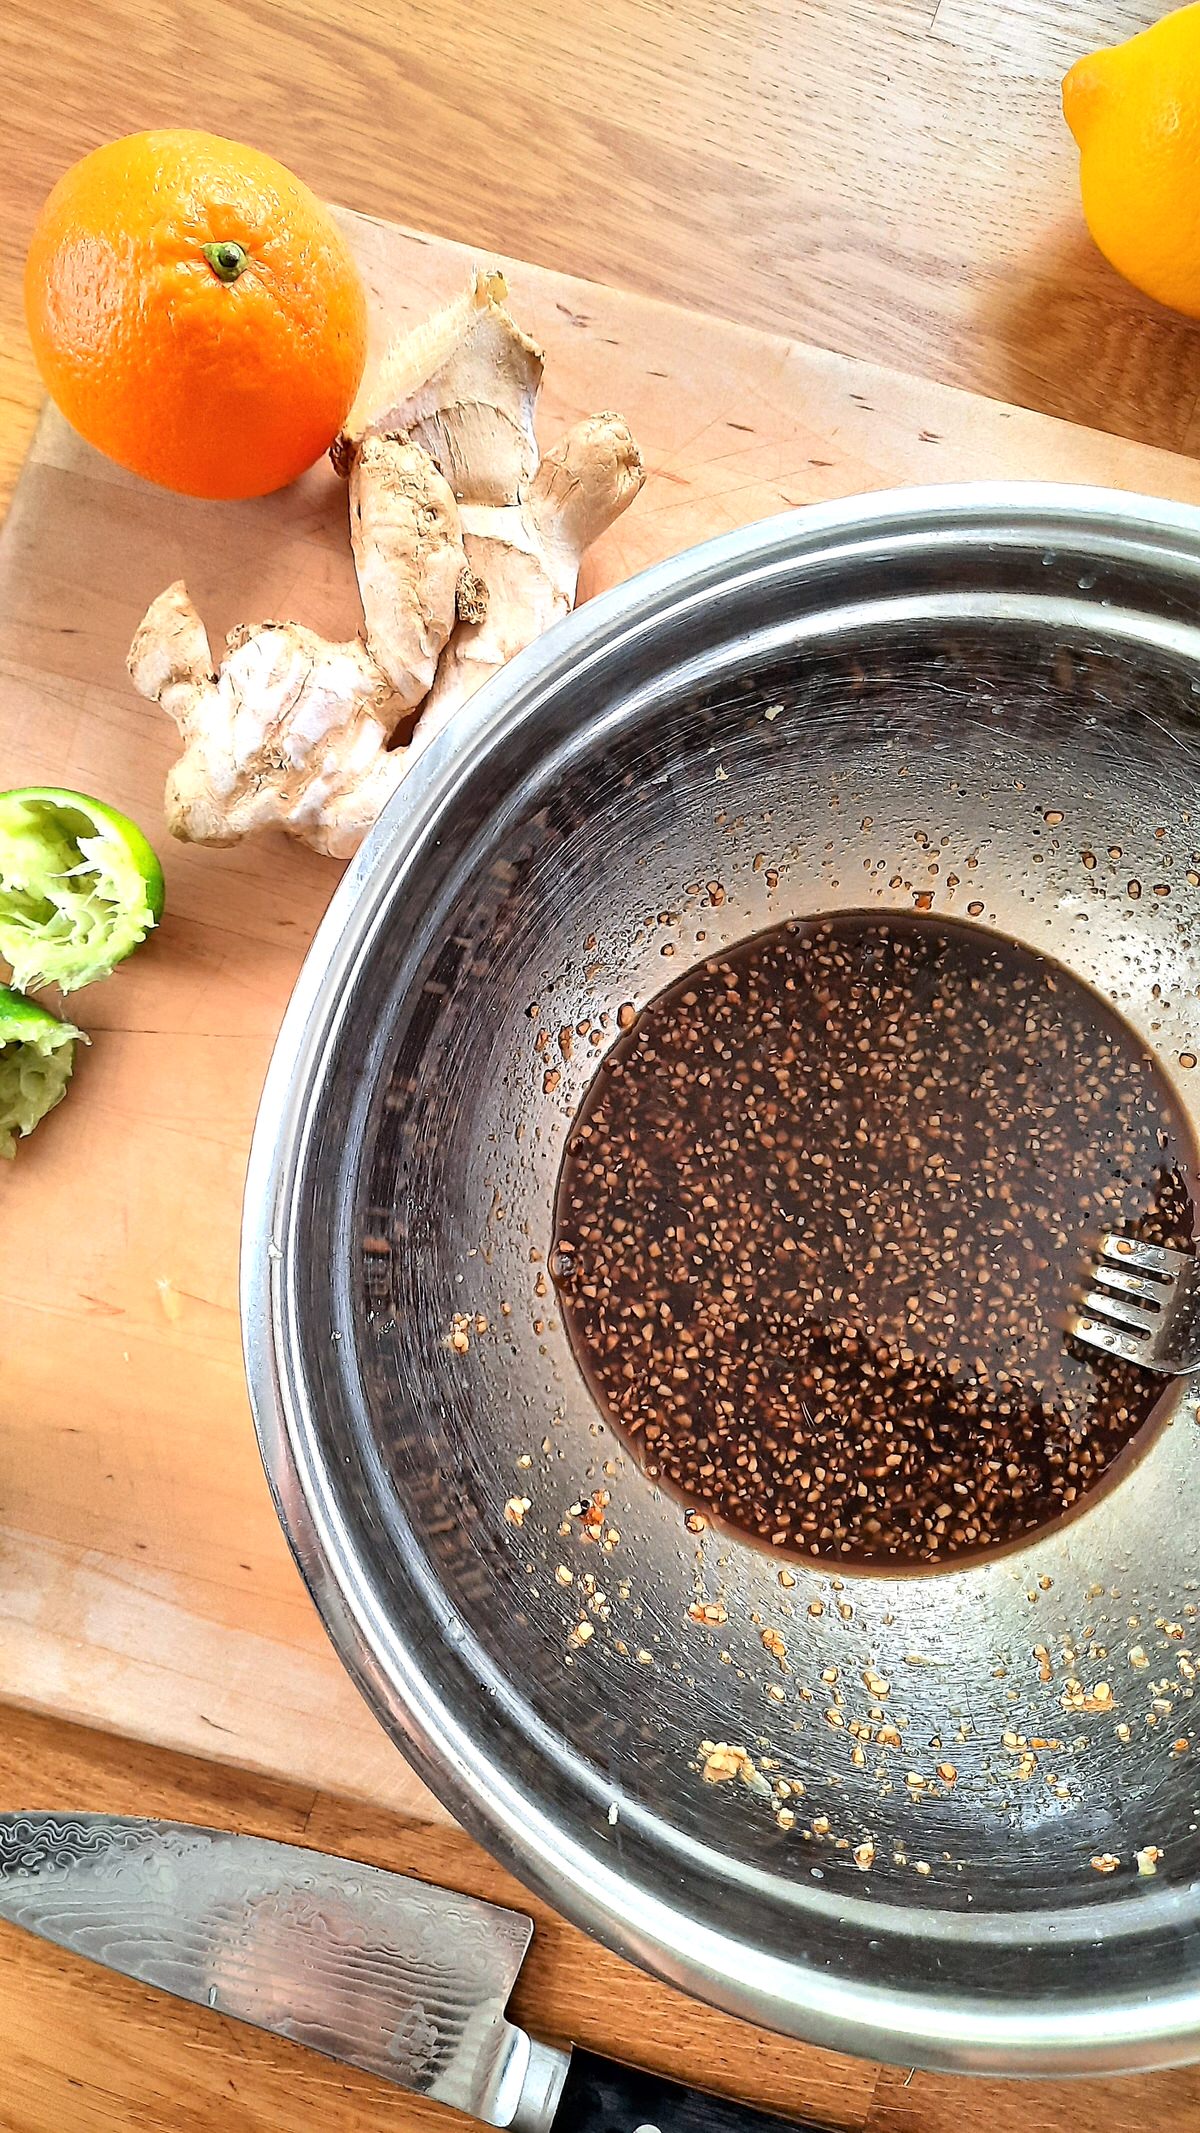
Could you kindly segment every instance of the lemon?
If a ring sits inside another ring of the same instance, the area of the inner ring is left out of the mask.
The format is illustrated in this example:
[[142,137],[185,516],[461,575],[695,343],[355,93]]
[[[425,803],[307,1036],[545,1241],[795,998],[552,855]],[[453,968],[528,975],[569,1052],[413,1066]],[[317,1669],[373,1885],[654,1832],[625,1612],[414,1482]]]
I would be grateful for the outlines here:
[[1062,85],[1064,115],[1080,149],[1080,179],[1085,216],[1093,238],[1110,263],[1134,285],[1170,308],[1200,318],[1200,4],[1179,9],[1128,41],[1077,61]]
[[21,991],[54,982],[65,993],[105,976],[140,943],[162,915],[164,895],[162,868],[146,838],[132,821],[104,803],[75,791],[31,787],[0,793],[0,954],[11,966],[14,986]]

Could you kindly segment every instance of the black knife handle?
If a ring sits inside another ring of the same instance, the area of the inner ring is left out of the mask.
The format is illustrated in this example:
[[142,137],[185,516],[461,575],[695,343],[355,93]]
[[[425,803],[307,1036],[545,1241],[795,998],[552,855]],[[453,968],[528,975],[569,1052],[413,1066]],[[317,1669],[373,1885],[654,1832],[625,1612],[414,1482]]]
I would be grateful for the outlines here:
[[787,2119],[722,2096],[718,2096],[674,2082],[669,2078],[633,2068],[575,2047],[553,2123],[552,2133],[823,2133],[813,2122]]

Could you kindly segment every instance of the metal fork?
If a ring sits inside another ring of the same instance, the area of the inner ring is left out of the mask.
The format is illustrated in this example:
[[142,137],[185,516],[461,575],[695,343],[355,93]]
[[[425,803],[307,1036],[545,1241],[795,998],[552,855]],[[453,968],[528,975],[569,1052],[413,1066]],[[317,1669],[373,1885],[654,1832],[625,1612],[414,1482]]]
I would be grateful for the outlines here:
[[1079,1302],[1072,1304],[1067,1316],[1067,1330],[1081,1340],[1125,1360],[1165,1374],[1181,1375],[1200,1368],[1200,1258],[1180,1251],[1150,1245],[1115,1232],[1104,1234],[1091,1258]]

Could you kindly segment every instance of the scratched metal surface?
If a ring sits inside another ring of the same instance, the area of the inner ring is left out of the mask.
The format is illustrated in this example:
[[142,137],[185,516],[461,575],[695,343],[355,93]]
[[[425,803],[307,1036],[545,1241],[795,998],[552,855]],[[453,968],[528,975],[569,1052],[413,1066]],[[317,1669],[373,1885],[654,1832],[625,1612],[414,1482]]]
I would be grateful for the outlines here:
[[[1200,931],[1200,522],[1187,511],[1012,488],[830,507],[714,544],[595,603],[470,707],[461,742],[410,783],[343,888],[305,974],[269,1087],[247,1234],[249,1350],[264,1449],[295,1545],[340,1649],[436,1790],[523,1873],[594,1931],[721,2003],[842,2047],[937,2065],[1123,2065],[1181,2056],[1200,2030],[1200,1868],[1191,1726],[1198,1570],[1186,1505],[1200,1481],[1194,1401],[1169,1387],[1147,1440],[1082,1514],[1039,1539],[964,1568],[898,1576],[790,1562],[716,1531],[694,1536],[605,1428],[570,1351],[545,1280],[555,1179],[569,1123],[626,1002],[640,1003],[712,950],[787,917],[862,907],[911,911],[917,894],[1052,954],[1115,1002],[1156,1055],[1194,1126]],[[751,1784],[703,1782],[701,1741],[744,1745],[758,1772]],[[572,1507],[601,1487],[616,1545],[588,1545]],[[700,1598],[725,1611],[705,1628],[687,1610]],[[764,1627],[784,1638],[786,1671],[763,1646]],[[1133,1864],[1148,1845],[1163,1853],[1152,1877]],[[782,1820],[777,1782],[799,1785]]]

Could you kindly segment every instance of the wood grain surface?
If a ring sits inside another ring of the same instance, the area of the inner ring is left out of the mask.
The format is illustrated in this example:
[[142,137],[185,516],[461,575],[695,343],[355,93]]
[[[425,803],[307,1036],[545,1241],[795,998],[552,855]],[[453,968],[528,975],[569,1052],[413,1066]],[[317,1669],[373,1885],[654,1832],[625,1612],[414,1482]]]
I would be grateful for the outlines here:
[[[5,129],[0,175],[0,496],[8,496],[32,434],[39,395],[20,320],[20,267],[35,208],[61,169],[100,139],[144,125],[188,123],[252,139],[355,207],[906,368],[1173,449],[1196,443],[1197,329],[1122,285],[1088,244],[1078,212],[1074,150],[1058,114],[1058,74],[1081,50],[1140,28],[1160,10],[1146,0],[699,0],[511,1],[492,11],[454,0],[63,0],[53,9],[11,0],[0,13]],[[169,1027],[144,1018],[165,938],[94,1009],[106,1056],[61,1119],[139,1115],[153,1139],[121,1266],[153,1273],[132,1328],[123,1329],[108,1294],[111,1260],[80,1241],[119,1176],[81,1125],[69,1144],[73,1193],[42,1206],[32,1257],[51,1256],[61,1290],[86,1302],[93,1344],[82,1400],[62,1395],[58,1309],[30,1304],[23,1265],[0,1276],[0,1504],[11,1521],[0,1539],[0,1679],[20,1694],[31,1669],[67,1708],[142,1684],[167,1733],[223,1750],[231,1711],[237,1771],[7,1709],[0,1724],[0,1796],[7,1803],[166,1813],[325,1845],[512,1901],[516,1889],[460,1832],[407,1820],[418,1800],[328,1657],[270,1518],[247,1433],[204,1432],[202,1395],[240,1401],[231,1270],[206,1290],[178,1243],[193,1181],[162,1155],[187,1145],[200,1175],[221,1181],[228,1248],[241,1156],[220,1124],[232,1110],[247,1121],[271,1027],[259,985],[285,986],[331,876],[292,851],[232,954],[212,938],[190,855],[174,855],[172,901],[185,977]],[[453,2122],[286,2046],[100,1974],[8,1930],[0,1931],[0,2133],[112,2133],[118,2128],[267,2133]],[[1106,2084],[965,2083],[852,2065],[717,2018],[640,1977],[544,1913],[516,2011],[533,2026],[714,2082],[765,2103],[884,2133],[1067,2133],[1200,2128],[1200,2077],[1188,2072]],[[678,496],[674,547],[716,522],[753,517],[782,478],[790,499],[890,479],[995,465],[1135,482],[1193,496],[1193,472],[1151,459],[1109,472],[1094,439],[1047,467],[1046,434],[1005,413],[903,390],[864,408],[844,375],[791,359],[789,421],[809,441],[798,485],[777,453],[711,474],[702,510]],[[0,687],[0,784],[44,763],[101,786],[114,742],[140,765],[127,797],[153,823],[163,736],[142,763],[141,707],[71,659],[76,636],[116,644],[114,606],[138,604],[103,536],[80,553],[32,551],[37,619]],[[300,1788],[251,1773],[246,1748],[265,1679],[289,1715]],[[242,901],[236,861],[209,854],[203,900],[225,928]],[[196,1393],[193,1406],[123,1390],[130,1333],[161,1391]],[[39,474],[53,497],[64,443],[45,431]],[[679,455],[647,438],[656,479],[670,489]],[[329,1781],[399,1808],[399,1816],[314,1790]],[[183,1087],[161,1065],[183,1033],[190,1063]],[[329,557],[339,542],[319,512],[303,536]],[[251,1595],[258,1642],[232,1656]],[[15,1312],[33,1329],[13,1375]],[[235,611],[229,582],[212,591],[218,619]],[[346,599],[344,572],[330,565],[331,599]],[[195,1679],[173,1665],[181,1634]]]
[[1138,30],[1162,11],[1156,0],[711,0],[509,0],[491,10],[463,0],[60,0],[8,0],[0,15],[4,119],[0,229],[0,471],[13,479],[39,394],[20,327],[20,266],[35,209],[62,168],[101,139],[152,124],[187,124],[249,139],[283,158],[324,194],[361,210],[885,362],[1178,450],[1194,442],[1200,328],[1160,309],[1121,282],[1090,245],[1079,210],[1075,149],[1059,112],[1059,77],[1075,56]]
[[[31,1801],[30,1772],[37,1772],[36,1804],[190,1820],[311,1845],[461,1889],[532,1913],[537,1932],[512,2005],[516,2019],[551,2041],[577,2041],[688,2080],[703,2068],[708,2084],[774,2109],[861,2133],[1192,2133],[1200,2123],[1200,2069],[1127,2079],[1012,2083],[933,2076],[849,2060],[775,2037],[707,2010],[627,1966],[548,1911],[455,1828],[430,1829],[383,1812],[16,1713],[0,1738],[0,1799]],[[3,2133],[390,2133],[451,2133],[465,2121],[274,2038],[102,1971],[7,1927],[0,1927],[0,2128]]]
[[[0,1179],[0,1283],[6,1347],[0,1451],[0,1643],[7,1694],[35,1708],[431,1817],[439,1813],[377,1727],[335,1660],[286,1553],[258,1461],[242,1376],[236,1290],[241,1184],[258,1092],[285,1001],[339,869],[278,838],[217,852],[183,848],[158,833],[167,872],[167,920],[140,955],[71,1005],[96,1042],[79,1063],[72,1095]],[[919,479],[1009,474],[1112,483],[1200,501],[1200,468],[1193,461],[659,304],[509,262],[513,306],[549,349],[542,421],[547,438],[587,409],[614,403],[631,419],[650,468],[644,495],[586,559],[584,593],[715,532],[812,499]],[[360,622],[345,532],[346,492],[327,466],[259,505],[198,505],[149,488],[89,451],[52,411],[44,418],[0,542],[0,741],[5,782],[59,782],[100,793],[156,832],[175,730],[127,681],[124,654],[146,604],[174,576],[186,577],[215,641],[234,621],[289,613],[340,638]],[[353,216],[346,219],[369,285],[377,338],[463,285],[472,253]]]

